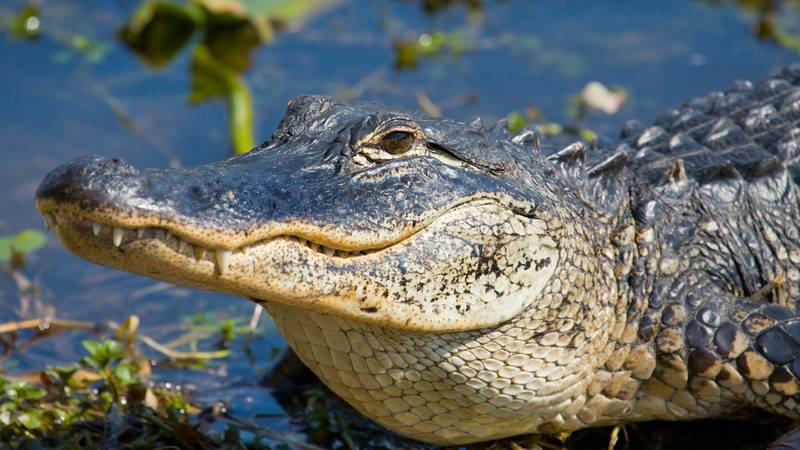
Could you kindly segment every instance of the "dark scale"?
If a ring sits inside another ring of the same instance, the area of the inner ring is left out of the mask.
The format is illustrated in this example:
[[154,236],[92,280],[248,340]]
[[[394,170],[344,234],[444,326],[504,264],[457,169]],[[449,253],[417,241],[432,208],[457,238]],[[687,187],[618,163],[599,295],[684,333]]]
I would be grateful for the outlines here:
[[788,334],[776,326],[767,330],[756,338],[756,349],[764,355],[770,362],[780,365],[790,362],[797,356],[798,345]]

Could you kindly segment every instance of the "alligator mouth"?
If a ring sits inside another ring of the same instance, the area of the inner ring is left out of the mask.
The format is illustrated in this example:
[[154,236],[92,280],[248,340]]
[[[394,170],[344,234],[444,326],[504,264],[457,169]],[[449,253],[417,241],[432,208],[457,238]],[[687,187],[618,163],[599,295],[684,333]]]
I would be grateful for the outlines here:
[[[536,297],[552,274],[558,257],[557,245],[548,235],[545,224],[539,220],[517,215],[507,204],[497,199],[483,196],[463,198],[394,233],[369,236],[332,227],[323,227],[295,220],[269,221],[252,230],[202,228],[192,222],[153,211],[138,211],[135,206],[96,207],[40,198],[37,205],[47,225],[71,252],[94,263],[174,284],[246,297],[266,305],[277,304],[359,320],[384,327],[440,332],[482,328],[500,323]],[[464,271],[479,276],[473,284],[492,283],[488,278],[494,272],[488,265],[504,255],[521,252],[527,260],[545,262],[543,266],[527,264],[524,274],[514,275],[523,285],[502,295],[502,308],[473,296],[463,298],[453,294],[469,288],[464,280]],[[470,220],[490,211],[500,219],[495,227],[473,233],[458,234]],[[523,241],[514,237],[526,235]]]
[[193,259],[197,263],[209,262],[214,264],[217,275],[227,275],[231,259],[234,254],[247,254],[255,249],[279,241],[295,244],[300,250],[326,257],[341,260],[362,257],[385,250],[393,245],[352,250],[347,250],[324,245],[299,235],[287,234],[280,234],[232,248],[213,248],[179,232],[162,227],[145,226],[133,227],[97,222],[81,216],[56,209],[49,212],[42,213],[46,227],[62,237],[68,234],[77,235],[88,241],[93,241],[96,246],[104,247],[109,251],[122,251],[138,243],[157,242],[178,255]]

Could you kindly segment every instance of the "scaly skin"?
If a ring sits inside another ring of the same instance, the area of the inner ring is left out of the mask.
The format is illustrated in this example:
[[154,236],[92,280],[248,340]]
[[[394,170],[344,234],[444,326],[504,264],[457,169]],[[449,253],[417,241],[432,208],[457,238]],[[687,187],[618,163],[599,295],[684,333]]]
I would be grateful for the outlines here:
[[272,140],[247,155],[193,169],[137,170],[120,161],[86,157],[66,164],[49,174],[37,192],[37,206],[68,248],[90,261],[176,283],[246,296],[266,307],[289,344],[326,385],[368,417],[401,434],[432,443],[461,444],[526,433],[556,432],[634,421],[735,417],[757,408],[798,419],[800,408],[800,319],[795,309],[800,285],[800,239],[797,180],[800,175],[800,66],[793,66],[754,86],[745,82],[692,101],[659,119],[652,128],[627,123],[619,143],[591,152],[578,142],[562,149],[541,146],[533,132],[507,136],[502,123],[492,128],[390,111],[377,104],[341,104],[320,96],[295,99]]

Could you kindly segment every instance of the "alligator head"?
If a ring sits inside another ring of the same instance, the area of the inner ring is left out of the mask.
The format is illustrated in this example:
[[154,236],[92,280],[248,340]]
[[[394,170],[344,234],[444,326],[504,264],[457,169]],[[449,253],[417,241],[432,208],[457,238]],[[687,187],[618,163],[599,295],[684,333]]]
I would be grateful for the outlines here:
[[[448,343],[446,351],[454,355],[471,341],[523,316],[535,339],[559,330],[569,337],[602,333],[610,313],[570,300],[577,273],[595,270],[576,258],[593,250],[589,230],[581,229],[582,204],[536,146],[531,133],[510,137],[502,126],[487,131],[480,125],[428,118],[416,113],[390,112],[380,105],[363,103],[343,104],[321,96],[296,98],[270,141],[244,155],[194,168],[138,170],[119,160],[84,156],[51,171],[37,191],[37,207],[65,245],[75,254],[99,264],[183,285],[245,296],[266,305],[274,315],[288,310],[291,317],[327,317],[394,336],[394,341],[438,334]],[[326,371],[308,348],[298,352],[322,379],[369,416],[402,433],[435,442],[465,442],[535,430],[541,420],[509,427],[498,422],[496,429],[487,425],[471,434],[444,425],[436,432],[402,424],[347,393],[339,378]],[[569,392],[569,385],[578,385],[591,364],[581,366],[550,384],[550,390]],[[425,358],[432,375],[444,380],[451,376],[445,353]],[[592,347],[573,342],[569,351],[577,360],[594,358]],[[293,347],[302,346],[291,327],[279,325]],[[590,323],[572,330],[567,324],[583,314]],[[536,404],[537,409],[559,397],[559,392]],[[546,337],[543,346],[565,346]],[[403,366],[396,360],[376,371]],[[416,350],[430,349],[423,338]],[[476,408],[476,417],[489,413]]]
[[246,155],[191,169],[138,170],[121,161],[92,157],[75,159],[48,174],[37,194],[37,207],[53,224],[60,239],[76,254],[99,264],[181,284],[332,313],[389,326],[430,331],[446,331],[482,328],[505,321],[533,302],[558,263],[557,245],[545,221],[557,199],[540,153],[474,127],[402,113],[389,113],[379,106],[367,104],[345,105],[321,97],[303,97],[290,102],[288,113],[270,141]]

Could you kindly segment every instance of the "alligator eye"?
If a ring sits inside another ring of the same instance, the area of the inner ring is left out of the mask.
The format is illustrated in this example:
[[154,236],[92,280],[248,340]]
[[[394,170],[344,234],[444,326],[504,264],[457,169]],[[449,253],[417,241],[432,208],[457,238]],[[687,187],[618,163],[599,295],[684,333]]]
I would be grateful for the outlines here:
[[397,155],[398,154],[402,154],[410,150],[414,143],[415,137],[413,133],[405,131],[393,131],[383,136],[380,142],[381,148],[388,153]]

